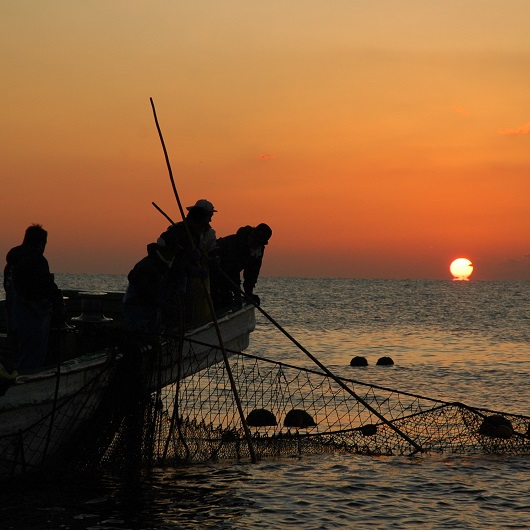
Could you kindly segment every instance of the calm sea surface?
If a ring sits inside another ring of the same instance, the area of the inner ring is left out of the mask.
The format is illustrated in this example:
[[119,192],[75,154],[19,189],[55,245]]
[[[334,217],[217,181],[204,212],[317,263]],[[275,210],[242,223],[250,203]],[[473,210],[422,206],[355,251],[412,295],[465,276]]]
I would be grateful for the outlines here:
[[[77,477],[0,494],[0,528],[89,529],[293,528],[316,529],[339,528],[424,528],[428,529],[505,528],[530,528],[530,456],[444,455],[405,457],[372,457],[335,454],[262,461],[258,464],[227,462],[176,469],[157,469],[134,486],[110,475],[80,482]],[[276,329],[283,328],[337,375],[436,398],[530,416],[530,282],[379,281],[375,280],[260,278],[256,291],[262,298],[262,306],[278,326],[260,315],[248,352],[306,367],[313,367],[311,360]],[[126,285],[125,276],[57,275],[59,287],[89,290],[122,290]],[[350,367],[350,360],[357,355],[366,357],[370,366],[363,368]],[[396,364],[391,367],[375,366],[378,357],[391,356]]]

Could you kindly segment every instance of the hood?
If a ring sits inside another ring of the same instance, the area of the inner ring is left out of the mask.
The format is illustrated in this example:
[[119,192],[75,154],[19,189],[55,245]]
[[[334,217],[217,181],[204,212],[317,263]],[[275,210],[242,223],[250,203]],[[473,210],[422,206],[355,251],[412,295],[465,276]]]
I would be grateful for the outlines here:
[[6,258],[7,265],[15,265],[23,259],[31,258],[41,256],[42,252],[37,248],[24,244],[13,248],[7,253]]

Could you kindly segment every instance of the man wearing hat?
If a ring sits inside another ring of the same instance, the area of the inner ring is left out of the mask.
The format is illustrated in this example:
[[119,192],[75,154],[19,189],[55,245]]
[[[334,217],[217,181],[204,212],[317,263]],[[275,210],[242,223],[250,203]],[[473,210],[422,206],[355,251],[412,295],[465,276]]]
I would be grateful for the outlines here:
[[214,208],[213,204],[209,201],[205,199],[200,199],[194,204],[196,205],[186,207],[187,211],[191,210],[192,207],[201,208],[205,210],[213,215],[214,212],[218,212]]
[[[201,234],[200,243],[204,251],[208,254],[211,254],[217,249],[216,231],[209,225],[209,229]],[[214,213],[217,212],[211,202],[205,199],[200,199],[194,204],[196,205],[186,207],[189,213],[195,210],[200,210],[206,212],[209,217],[208,220],[208,224],[210,223]]]

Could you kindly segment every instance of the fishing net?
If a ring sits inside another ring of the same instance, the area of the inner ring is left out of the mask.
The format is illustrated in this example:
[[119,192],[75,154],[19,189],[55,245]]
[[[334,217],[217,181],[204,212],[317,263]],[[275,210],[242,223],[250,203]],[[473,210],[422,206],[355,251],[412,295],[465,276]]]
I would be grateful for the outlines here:
[[[0,473],[3,477],[40,467],[46,462],[46,470],[110,468],[137,469],[154,466],[199,463],[216,460],[256,460],[288,456],[344,452],[362,455],[411,455],[423,453],[467,453],[530,454],[529,417],[467,406],[458,402],[448,402],[336,376],[325,368],[309,369],[225,348],[226,362],[218,346],[195,341],[169,338],[155,344],[137,344],[115,353],[78,392],[51,404],[49,411],[25,429],[0,438]],[[180,361],[184,345],[186,349],[186,363]]]
[[[302,368],[244,353],[229,351],[229,370],[224,362],[220,362],[147,395],[140,406],[115,416],[120,420],[112,425],[112,436],[101,446],[100,461],[108,463],[131,463],[131,455],[155,465],[197,463],[221,459],[260,459],[285,456],[339,452],[366,455],[411,455],[421,453],[468,453],[521,454],[530,452],[529,417],[470,407],[458,402],[447,402],[335,376],[324,371]],[[191,351],[203,343],[190,343]],[[143,386],[148,388],[151,383],[144,381]],[[176,341],[171,347],[178,348]]]

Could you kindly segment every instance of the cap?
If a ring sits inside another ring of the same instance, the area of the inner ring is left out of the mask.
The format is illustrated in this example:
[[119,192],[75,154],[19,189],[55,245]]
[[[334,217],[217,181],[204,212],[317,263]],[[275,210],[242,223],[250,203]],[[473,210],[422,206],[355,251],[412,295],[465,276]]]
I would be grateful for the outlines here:
[[212,214],[218,210],[215,210],[213,204],[209,201],[205,199],[200,199],[194,204],[196,205],[185,207],[188,211],[192,208],[199,208],[203,209]]

